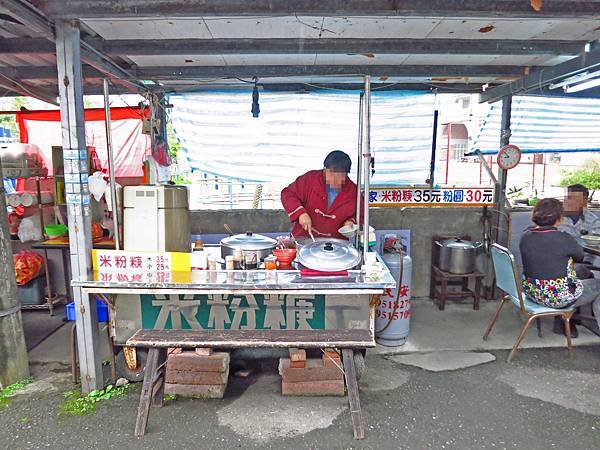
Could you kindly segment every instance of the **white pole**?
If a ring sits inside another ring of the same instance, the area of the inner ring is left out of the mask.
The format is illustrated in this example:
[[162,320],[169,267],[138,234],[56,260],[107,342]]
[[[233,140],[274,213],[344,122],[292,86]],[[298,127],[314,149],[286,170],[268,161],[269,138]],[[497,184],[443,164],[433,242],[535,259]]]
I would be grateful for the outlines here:
[[109,91],[108,80],[104,77],[103,84],[105,119],[106,136],[109,172],[110,193],[111,198],[115,245],[116,250],[121,250],[119,227],[119,220],[117,200],[116,185],[114,165],[114,160],[112,142],[112,137],[110,113]]
[[[363,134],[363,107],[364,93],[361,91],[359,99],[359,130],[358,128],[357,161],[356,184],[357,185],[356,208],[356,223],[358,227],[359,232],[360,228],[361,205],[360,201],[361,197],[361,179]],[[357,233],[355,243],[357,249],[359,245],[359,233]]]
[[364,203],[364,215],[363,238],[363,264],[366,260],[366,256],[368,251],[369,233],[369,207],[370,185],[370,161],[371,157],[370,150],[370,117],[371,93],[370,76],[366,75],[365,77],[364,98],[364,115],[363,120],[364,128],[362,140],[363,140],[363,162],[364,194],[365,198]]

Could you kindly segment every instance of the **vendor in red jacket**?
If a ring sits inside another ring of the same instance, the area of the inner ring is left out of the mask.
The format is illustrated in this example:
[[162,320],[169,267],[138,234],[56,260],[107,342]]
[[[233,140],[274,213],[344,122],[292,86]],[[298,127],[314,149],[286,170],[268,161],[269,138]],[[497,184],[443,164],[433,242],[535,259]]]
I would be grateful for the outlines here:
[[281,191],[281,200],[284,208],[293,226],[292,234],[297,238],[309,236],[311,230],[315,238],[322,237],[329,237],[345,239],[337,230],[343,226],[355,223],[357,186],[348,177],[351,167],[351,159],[347,154],[339,150],[335,150],[328,154],[324,161],[324,169],[310,171],[300,176],[291,184]]

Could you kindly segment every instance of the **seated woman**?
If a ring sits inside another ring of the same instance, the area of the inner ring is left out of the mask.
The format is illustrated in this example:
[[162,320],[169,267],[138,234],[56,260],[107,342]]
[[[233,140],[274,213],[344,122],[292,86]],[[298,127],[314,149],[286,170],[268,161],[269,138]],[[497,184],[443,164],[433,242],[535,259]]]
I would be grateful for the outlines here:
[[[572,236],[557,229],[562,220],[563,206],[559,200],[549,198],[541,200],[533,209],[532,220],[536,226],[530,227],[521,238],[520,245],[524,273],[523,292],[533,301],[546,307],[560,309],[572,306],[576,307],[591,303],[597,321],[600,327],[600,280],[596,279],[579,280],[573,268],[574,262],[582,262],[584,255],[583,249]],[[555,317],[553,332],[560,334],[565,333],[561,317]],[[571,331],[572,337],[577,337],[578,333],[575,326],[571,323]]]

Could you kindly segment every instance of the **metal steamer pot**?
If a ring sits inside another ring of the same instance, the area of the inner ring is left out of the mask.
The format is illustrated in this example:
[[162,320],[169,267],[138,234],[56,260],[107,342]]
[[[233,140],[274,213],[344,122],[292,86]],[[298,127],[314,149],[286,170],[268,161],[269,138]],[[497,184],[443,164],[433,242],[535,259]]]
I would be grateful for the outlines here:
[[361,260],[360,252],[348,241],[340,239],[328,238],[319,238],[314,241],[310,240],[305,241],[300,245],[298,245],[297,262],[309,269],[326,272],[333,272],[351,269],[360,264]]
[[255,234],[251,232],[247,232],[244,234],[239,234],[227,237],[221,240],[221,253],[222,259],[230,255],[234,255],[235,249],[240,249],[244,252],[256,252],[258,261],[260,261],[271,254],[277,243],[274,239],[259,234]]
[[454,238],[441,241],[436,241],[435,244],[438,248],[439,252],[439,268],[443,271],[455,274],[465,274],[474,272],[476,268],[476,258],[481,249],[483,244],[479,242],[472,242],[467,240],[463,240],[459,238]]

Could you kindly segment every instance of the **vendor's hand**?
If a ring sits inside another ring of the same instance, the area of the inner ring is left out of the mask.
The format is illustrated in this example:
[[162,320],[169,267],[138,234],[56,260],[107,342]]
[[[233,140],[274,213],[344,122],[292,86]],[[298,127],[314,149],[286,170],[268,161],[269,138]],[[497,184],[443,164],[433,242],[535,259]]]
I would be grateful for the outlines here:
[[354,224],[355,223],[351,220],[346,220],[343,225],[344,227],[349,226],[353,226]]
[[310,232],[310,231],[312,227],[312,221],[308,213],[304,213],[300,215],[298,220],[300,225],[306,232]]

